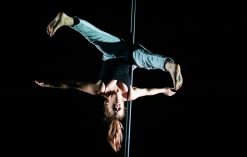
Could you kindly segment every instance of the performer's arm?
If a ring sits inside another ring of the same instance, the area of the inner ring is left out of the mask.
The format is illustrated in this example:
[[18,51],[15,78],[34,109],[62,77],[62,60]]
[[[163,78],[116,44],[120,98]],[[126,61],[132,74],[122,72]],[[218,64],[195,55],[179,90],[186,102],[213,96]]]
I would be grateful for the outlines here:
[[150,96],[158,94],[164,94],[168,96],[171,96],[175,94],[176,92],[173,91],[174,88],[165,87],[163,88],[141,88],[133,87],[130,92],[130,99],[133,100],[137,99],[137,98],[145,96]]
[[99,94],[102,88],[102,82],[100,81],[96,82],[98,83],[88,82],[83,82],[69,81],[59,82],[53,83],[45,81],[41,81],[35,80],[35,83],[42,87],[54,88],[63,89],[76,89],[83,92],[90,94],[95,95]]

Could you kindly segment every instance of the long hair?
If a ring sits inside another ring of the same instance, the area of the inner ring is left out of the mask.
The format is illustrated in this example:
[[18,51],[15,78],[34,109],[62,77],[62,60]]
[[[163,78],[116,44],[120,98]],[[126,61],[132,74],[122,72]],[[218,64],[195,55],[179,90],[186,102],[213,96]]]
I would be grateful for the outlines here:
[[115,152],[119,151],[121,147],[121,144],[123,140],[123,135],[122,131],[123,127],[120,121],[118,120],[112,120],[109,128],[108,135],[107,139],[109,143]]
[[[104,103],[104,113],[106,118],[109,123],[109,128],[107,138],[108,143],[109,143],[115,152],[119,151],[121,147],[121,144],[123,140],[123,128],[124,130],[122,123],[121,125],[121,121],[125,116],[125,114],[124,114],[120,116],[115,116],[114,112],[111,107],[110,107],[106,101]],[[125,113],[125,111],[123,112]]]

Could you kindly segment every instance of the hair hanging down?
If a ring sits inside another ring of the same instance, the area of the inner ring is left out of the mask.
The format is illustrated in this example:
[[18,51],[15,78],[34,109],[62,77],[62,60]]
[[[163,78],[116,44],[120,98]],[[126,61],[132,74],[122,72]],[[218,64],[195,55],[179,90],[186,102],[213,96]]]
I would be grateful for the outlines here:
[[120,121],[118,120],[112,120],[110,124],[109,130],[108,133],[108,138],[107,138],[109,143],[110,143],[111,146],[114,150],[116,152],[120,150],[122,141],[123,139],[123,135],[122,131],[123,127]]
[[104,105],[104,112],[105,116],[109,123],[108,122],[109,126],[108,135],[107,139],[109,143],[115,152],[119,151],[121,147],[121,144],[123,140],[123,132],[122,132],[124,128],[120,121],[125,117],[125,110],[122,115],[118,116],[116,116],[111,106],[105,100]]

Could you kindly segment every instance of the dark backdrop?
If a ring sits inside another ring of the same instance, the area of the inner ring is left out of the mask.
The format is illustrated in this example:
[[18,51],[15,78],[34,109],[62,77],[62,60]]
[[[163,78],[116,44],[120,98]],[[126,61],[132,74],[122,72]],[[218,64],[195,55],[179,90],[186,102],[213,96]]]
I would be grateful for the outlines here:
[[[47,89],[39,87],[32,81],[36,79],[59,80],[97,80],[101,65],[101,55],[98,51],[76,32],[68,28],[61,28],[51,39],[46,33],[46,26],[56,15],[58,11],[63,11],[70,15],[75,15],[87,20],[101,29],[117,36],[131,41],[130,30],[130,1],[99,1],[93,0],[80,2],[76,1],[57,0],[36,2],[26,4],[18,2],[10,5],[10,10],[4,14],[3,34],[4,40],[9,44],[2,44],[7,48],[2,54],[1,71],[3,112],[7,113],[4,119],[7,139],[5,144],[6,148],[10,148],[9,152],[34,156],[41,155],[60,155],[75,156],[71,154],[83,155],[88,153],[92,156],[99,154],[103,156],[123,156],[123,149],[116,155],[111,149],[106,141],[107,127],[103,119],[103,99],[73,90],[67,90]],[[216,149],[217,145],[230,146],[229,141],[232,137],[224,138],[229,133],[227,128],[234,123],[232,118],[241,110],[244,99],[244,92],[240,91],[245,88],[244,64],[246,59],[242,56],[246,50],[246,17],[241,5],[227,4],[182,4],[178,2],[164,2],[158,1],[146,2],[137,0],[136,27],[136,41],[155,53],[164,54],[173,58],[176,62],[181,64],[184,81],[183,87],[172,98],[161,95],[140,98],[133,102],[131,140],[131,156],[148,156],[145,154],[152,153],[155,157],[159,154],[166,155],[171,153],[176,154],[193,154],[197,152],[210,154],[213,150],[224,151],[224,147]],[[160,87],[172,85],[170,75],[157,70],[152,71],[137,69],[134,73],[134,85],[141,87]],[[18,6],[19,10],[14,9],[13,5]],[[231,148],[225,152],[232,153]],[[239,118],[242,114],[237,114]]]

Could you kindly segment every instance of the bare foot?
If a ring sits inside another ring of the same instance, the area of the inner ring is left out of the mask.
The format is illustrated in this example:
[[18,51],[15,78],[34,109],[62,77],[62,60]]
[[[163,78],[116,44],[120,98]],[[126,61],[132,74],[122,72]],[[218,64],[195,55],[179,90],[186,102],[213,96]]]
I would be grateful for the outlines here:
[[175,84],[175,90],[177,90],[182,86],[183,82],[183,78],[181,73],[181,69],[179,64],[176,64],[176,68],[175,77],[176,75]]
[[59,12],[53,21],[48,24],[47,28],[47,32],[50,37],[52,37],[54,34],[60,27],[65,26],[70,26],[74,23],[73,18],[69,17],[69,16],[62,12]]
[[170,64],[166,66],[166,68],[169,72],[172,78],[173,83],[174,87],[174,88],[176,91],[182,86],[183,82],[183,78],[181,73],[181,69],[179,64],[169,63],[167,64]]

